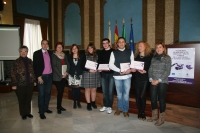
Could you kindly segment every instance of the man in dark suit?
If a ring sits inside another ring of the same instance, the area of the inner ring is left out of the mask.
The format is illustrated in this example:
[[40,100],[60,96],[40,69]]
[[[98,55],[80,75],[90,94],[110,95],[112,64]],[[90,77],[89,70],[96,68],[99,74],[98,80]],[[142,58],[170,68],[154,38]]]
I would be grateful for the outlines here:
[[42,40],[41,43],[42,49],[35,51],[33,55],[33,66],[35,75],[37,80],[38,86],[38,104],[40,116],[41,119],[46,119],[46,116],[44,115],[45,111],[47,113],[52,113],[52,111],[48,109],[48,108],[50,97],[51,94],[50,94],[52,86],[52,73],[51,58],[52,52],[48,50],[47,50],[49,46],[48,44],[48,40]]

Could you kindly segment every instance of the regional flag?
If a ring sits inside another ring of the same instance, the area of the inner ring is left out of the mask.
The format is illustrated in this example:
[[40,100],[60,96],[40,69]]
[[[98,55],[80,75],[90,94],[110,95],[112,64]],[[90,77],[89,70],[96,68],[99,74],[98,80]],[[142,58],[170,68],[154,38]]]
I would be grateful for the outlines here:
[[110,41],[111,46],[112,45],[111,38],[111,31],[110,26],[109,24],[108,31],[108,38]]
[[124,24],[123,23],[122,32],[122,37],[124,37],[126,41],[126,34],[126,33]]
[[115,49],[117,49],[117,44],[116,46],[118,39],[118,30],[117,23],[115,27],[114,39],[115,45]]

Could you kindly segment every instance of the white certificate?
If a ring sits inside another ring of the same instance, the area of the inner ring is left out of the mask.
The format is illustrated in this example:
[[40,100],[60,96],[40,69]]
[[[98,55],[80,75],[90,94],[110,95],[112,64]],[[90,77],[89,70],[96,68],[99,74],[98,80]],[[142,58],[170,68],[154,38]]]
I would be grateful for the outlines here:
[[96,70],[97,65],[98,63],[88,60],[87,59],[85,66],[85,68],[92,70]]
[[131,63],[130,67],[138,70],[143,70],[144,68],[144,62],[138,61],[135,61],[131,62]]
[[109,68],[109,64],[99,64],[98,70],[102,70],[109,71],[110,69]]
[[67,70],[67,65],[62,65],[62,75],[64,75]]
[[126,70],[130,69],[130,63],[120,63],[120,66],[121,72],[126,72]]

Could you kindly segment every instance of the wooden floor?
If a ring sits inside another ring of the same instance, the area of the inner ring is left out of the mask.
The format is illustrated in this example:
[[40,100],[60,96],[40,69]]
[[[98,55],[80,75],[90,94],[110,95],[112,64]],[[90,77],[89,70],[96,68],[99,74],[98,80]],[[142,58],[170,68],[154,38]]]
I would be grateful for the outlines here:
[[[166,108],[166,121],[174,122],[177,123],[189,126],[200,128],[200,108],[195,108],[183,106],[170,104],[167,103]],[[137,114],[138,111],[137,110],[135,99],[133,95],[130,95],[130,105],[129,112],[132,113]],[[96,104],[101,107],[102,105],[103,107],[103,96],[101,91],[98,91],[97,93],[96,100]],[[72,99],[72,93],[71,88],[67,87],[65,89],[63,98],[68,99]],[[151,116],[151,104],[149,100],[147,100],[146,109],[145,113],[146,113],[147,116]],[[54,85],[53,85],[51,93],[52,96],[57,96],[57,91]],[[81,102],[86,102],[84,93],[84,89],[82,89],[81,92]],[[115,94],[114,98],[113,109],[116,109],[117,107],[117,98]]]

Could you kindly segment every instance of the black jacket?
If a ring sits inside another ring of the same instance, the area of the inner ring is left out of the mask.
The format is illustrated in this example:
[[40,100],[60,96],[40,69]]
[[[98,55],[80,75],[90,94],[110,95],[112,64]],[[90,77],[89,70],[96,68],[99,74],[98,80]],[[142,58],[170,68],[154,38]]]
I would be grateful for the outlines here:
[[[38,77],[42,76],[42,74],[44,70],[45,66],[44,68],[44,60],[43,56],[42,49],[35,51],[33,55],[33,67],[36,78],[37,81]],[[51,61],[52,51],[47,50],[50,57],[50,59]]]

